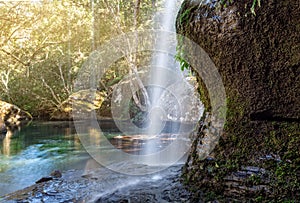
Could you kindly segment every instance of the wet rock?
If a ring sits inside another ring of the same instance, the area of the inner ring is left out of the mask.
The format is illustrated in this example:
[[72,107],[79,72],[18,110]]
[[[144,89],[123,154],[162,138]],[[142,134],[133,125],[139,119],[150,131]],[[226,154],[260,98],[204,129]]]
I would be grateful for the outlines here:
[[36,184],[46,182],[54,179],[52,178],[54,177],[49,176],[47,177],[43,177],[34,183],[38,183]]
[[169,180],[161,180],[158,182],[143,182],[139,184],[132,186],[120,189],[112,193],[103,196],[95,202],[101,203],[108,202],[114,203],[121,202],[191,202],[191,193],[187,191],[187,190],[180,182],[178,177],[173,177],[174,179],[170,178]]
[[[99,168],[87,171],[75,170],[69,171],[63,174],[62,178],[47,177],[43,178],[39,183],[24,189],[5,196],[3,201],[20,202],[106,202],[178,202],[191,202],[191,195],[180,181],[181,169],[182,165],[177,165],[164,170],[155,175],[131,176],[114,172],[105,168]],[[141,166],[143,170],[148,170],[147,166]],[[122,166],[131,168],[133,166]]]
[[53,173],[52,171],[50,175],[55,178],[61,178],[62,177],[62,173],[58,170],[54,170]]
[[36,184],[45,182],[55,179],[60,178],[62,177],[62,173],[58,170],[53,170],[55,171],[51,172],[50,176],[43,177],[34,183],[38,183]]

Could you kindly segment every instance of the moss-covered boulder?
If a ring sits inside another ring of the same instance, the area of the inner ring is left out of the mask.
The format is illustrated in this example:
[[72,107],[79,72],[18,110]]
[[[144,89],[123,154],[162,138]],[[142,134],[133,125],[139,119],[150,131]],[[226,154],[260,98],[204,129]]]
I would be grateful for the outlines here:
[[[299,2],[292,0],[280,1],[274,0],[264,1],[208,1],[204,1],[184,0],[177,19],[177,29],[179,33],[194,41],[206,51],[215,64],[223,80],[227,98],[227,119],[224,132],[217,147],[211,155],[210,159],[200,160],[197,156],[197,147],[193,148],[190,155],[189,163],[186,167],[184,176],[186,181],[195,192],[204,191],[206,199],[213,199],[220,196],[241,201],[251,200],[256,201],[271,200],[275,198],[279,201],[300,199],[300,158],[300,97],[300,11]],[[201,63],[189,47],[185,47],[185,56],[194,64]],[[210,101],[205,91],[201,91],[204,102]],[[256,2],[255,13],[251,12],[252,2]],[[205,89],[205,85],[200,83],[201,89]],[[201,142],[199,137],[194,142]]]
[[25,125],[32,120],[32,116],[27,112],[21,109],[15,105],[2,101],[0,101],[0,126],[1,132],[9,131],[13,132],[15,130],[20,129],[21,126]]

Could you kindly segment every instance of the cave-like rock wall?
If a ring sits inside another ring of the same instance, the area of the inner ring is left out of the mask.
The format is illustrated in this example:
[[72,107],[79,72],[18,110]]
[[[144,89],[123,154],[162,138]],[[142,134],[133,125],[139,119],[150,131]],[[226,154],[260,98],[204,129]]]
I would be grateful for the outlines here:
[[225,8],[216,7],[212,4],[203,6],[199,6],[195,1],[185,1],[178,19],[177,25],[179,32],[196,42],[208,53],[213,60],[222,76],[229,97],[240,97],[245,104],[245,110],[252,120],[300,120],[300,72],[299,68],[300,64],[300,14],[298,1],[273,1],[262,2],[262,6],[257,8],[256,12],[256,16],[250,12],[251,0],[247,4],[243,1],[239,2],[235,2]]
[[[177,32],[194,41],[206,51],[216,66],[223,80],[227,99],[227,119],[224,132],[217,147],[212,154],[210,160],[198,160],[196,147],[192,149],[189,160],[184,172],[185,179],[195,193],[199,193],[200,190],[207,191],[212,199],[219,195],[231,198],[247,197],[260,198],[270,198],[279,197],[285,199],[299,199],[299,177],[300,149],[300,129],[299,125],[300,117],[300,2],[293,0],[276,0],[260,1],[261,5],[255,7],[255,14],[251,12],[252,0],[242,1],[222,1],[223,4],[217,1],[206,1],[184,0],[177,19]],[[185,47],[185,56],[194,63],[200,63],[191,49]],[[202,91],[202,99],[209,101],[206,91]],[[277,172],[283,169],[283,164],[285,172],[281,174]],[[285,188],[281,187],[282,182],[286,182]],[[294,178],[298,183],[290,183]],[[236,174],[242,174],[243,178]]]

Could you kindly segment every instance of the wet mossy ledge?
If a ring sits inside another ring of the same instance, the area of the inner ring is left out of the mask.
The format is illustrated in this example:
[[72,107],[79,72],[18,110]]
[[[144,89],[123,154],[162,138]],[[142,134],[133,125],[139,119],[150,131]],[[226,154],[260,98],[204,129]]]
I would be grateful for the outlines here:
[[[226,93],[227,103],[227,115],[224,130],[218,144],[209,157],[204,160],[199,159],[197,146],[201,140],[201,132],[195,140],[183,173],[183,179],[195,195],[195,199],[215,200],[264,202],[291,202],[300,200],[300,66],[300,9],[299,2],[292,0],[280,1],[276,0],[260,1],[260,6],[256,6],[254,14],[251,10],[253,0],[241,1],[208,1],[204,4],[200,4],[201,1],[185,0],[179,12],[176,25],[178,33],[194,41],[207,52],[216,66],[222,78]],[[191,61],[195,64],[200,63],[193,52],[193,47],[184,47],[184,40],[180,40],[187,61]],[[199,74],[201,98],[204,103],[209,103],[209,97],[204,84]]]

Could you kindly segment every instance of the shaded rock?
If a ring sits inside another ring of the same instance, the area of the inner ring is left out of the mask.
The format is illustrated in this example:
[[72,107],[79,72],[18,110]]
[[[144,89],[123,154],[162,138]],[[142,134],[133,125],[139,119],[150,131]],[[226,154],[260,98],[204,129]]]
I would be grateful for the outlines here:
[[[215,160],[203,160],[203,157],[199,157],[199,152],[202,148],[202,134],[195,137],[193,147],[191,151],[184,175],[190,187],[202,189],[208,194],[207,199],[212,200],[218,196],[225,196],[242,202],[255,201],[259,198],[266,201],[277,199],[289,201],[298,200],[300,196],[300,178],[296,164],[299,163],[300,123],[300,34],[300,10],[299,3],[293,0],[281,1],[274,0],[260,1],[261,6],[255,8],[256,16],[251,12],[252,0],[242,1],[216,1],[212,0],[204,1],[184,0],[177,19],[177,32],[195,42],[210,56],[222,78],[226,93],[227,113],[225,130],[212,154]],[[210,68],[204,67],[205,62],[200,59],[194,51],[194,47],[184,46],[184,39],[181,41],[184,55],[187,61],[200,66],[195,68]],[[198,75],[201,95],[207,110],[209,110],[210,99],[203,80],[204,75]],[[269,178],[265,178],[261,169],[266,170]],[[265,154],[273,154],[277,156],[270,156]],[[242,166],[252,166],[244,168]]]
[[43,177],[34,183],[37,183],[35,184],[46,182],[57,178],[61,178],[62,177],[62,173],[60,171],[56,170],[52,171],[54,172],[51,172],[50,176]]
[[[300,57],[299,53],[300,49],[300,37],[298,33],[300,32],[300,13],[299,3],[293,0],[282,2],[278,2],[274,0],[262,3],[261,8],[258,7],[255,16],[249,11],[253,1],[227,3],[226,7],[216,1],[206,1],[205,5],[199,1],[185,0],[182,8],[178,16],[177,25],[178,32],[199,44],[209,55],[214,62],[222,77],[228,98],[232,99],[237,98],[242,105],[243,115],[253,120],[287,121],[292,120],[299,120],[300,110]],[[196,64],[201,64],[198,58],[193,58],[192,48],[186,48],[186,53],[188,60],[196,60]]]
[[0,119],[0,132],[1,134],[5,134],[7,131],[6,127],[2,119]]
[[224,193],[226,196],[237,197],[237,198],[242,195],[248,194],[249,196],[254,195],[260,193],[270,193],[270,188],[268,185],[270,182],[268,172],[264,169],[256,167],[251,166],[247,166],[236,172],[232,172],[231,174],[226,176],[224,179],[226,187]]
[[43,177],[34,183],[38,183],[36,184],[46,182],[54,179],[52,178],[54,177],[49,176],[47,177]]

